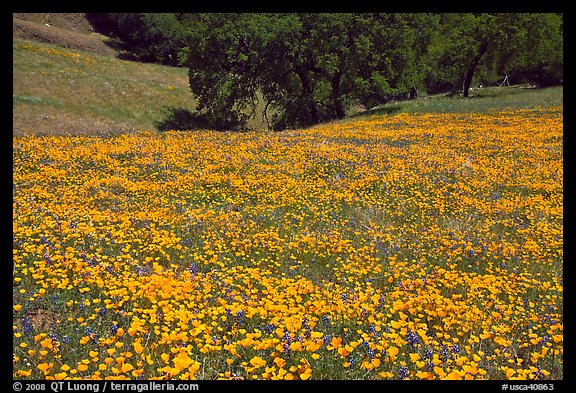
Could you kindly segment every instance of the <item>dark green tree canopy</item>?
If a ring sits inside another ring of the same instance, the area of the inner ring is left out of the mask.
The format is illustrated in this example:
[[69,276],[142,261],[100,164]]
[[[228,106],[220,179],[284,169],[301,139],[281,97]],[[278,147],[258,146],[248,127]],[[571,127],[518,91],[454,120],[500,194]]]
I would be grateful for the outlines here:
[[440,33],[432,48],[433,59],[427,81],[430,91],[460,90],[467,98],[470,87],[480,73],[485,80],[496,79],[509,75],[515,83],[531,82],[543,86],[561,83],[563,71],[563,44],[562,15],[550,13],[521,13],[471,14],[446,14],[441,16]]
[[391,97],[408,93],[413,85],[423,82],[428,45],[436,28],[437,17],[425,14],[200,14],[191,27],[190,49],[188,61],[191,89],[199,99],[198,111],[207,121],[211,120],[221,127],[243,128],[259,100],[265,101],[264,118],[269,119],[271,128],[305,127],[325,120],[344,117],[348,108],[353,105],[369,106],[384,102]]

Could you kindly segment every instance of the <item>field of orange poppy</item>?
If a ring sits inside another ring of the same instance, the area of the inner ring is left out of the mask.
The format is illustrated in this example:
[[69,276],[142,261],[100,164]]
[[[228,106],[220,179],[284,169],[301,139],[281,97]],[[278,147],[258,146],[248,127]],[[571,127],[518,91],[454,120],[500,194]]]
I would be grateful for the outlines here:
[[484,113],[416,114],[365,117],[284,132],[141,132],[92,136],[26,136],[13,138],[13,378],[26,379],[563,379],[563,117],[561,107]]

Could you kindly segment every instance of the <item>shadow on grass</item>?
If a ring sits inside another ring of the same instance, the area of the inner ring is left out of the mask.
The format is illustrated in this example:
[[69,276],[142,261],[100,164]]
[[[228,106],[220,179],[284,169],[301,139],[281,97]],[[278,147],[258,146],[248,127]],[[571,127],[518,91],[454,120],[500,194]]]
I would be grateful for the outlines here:
[[364,111],[359,112],[354,114],[348,117],[354,117],[370,115],[388,115],[395,114],[401,112],[405,110],[405,106],[400,103],[396,103],[392,104],[387,104]]
[[173,130],[178,131],[207,130],[243,132],[248,131],[246,127],[242,126],[237,119],[229,118],[224,116],[215,118],[206,113],[191,111],[185,108],[169,107],[164,107],[162,110],[164,117],[160,120],[154,123],[155,127],[161,132]]
[[122,60],[145,63],[149,62],[142,59],[134,50],[130,45],[117,36],[116,27],[111,19],[105,13],[85,13],[84,16],[95,32],[107,37],[103,44],[116,51],[116,58]]
[[164,117],[160,120],[154,123],[155,127],[161,132],[172,131],[170,130],[179,131],[207,130],[228,131],[245,131],[242,129],[238,128],[236,124],[225,119],[213,119],[204,113],[194,112],[182,107],[164,107],[162,110]]
[[154,123],[156,127],[159,131],[163,132],[171,130],[193,130],[207,128],[206,119],[200,114],[196,114],[185,108],[165,107],[163,110],[164,118]]

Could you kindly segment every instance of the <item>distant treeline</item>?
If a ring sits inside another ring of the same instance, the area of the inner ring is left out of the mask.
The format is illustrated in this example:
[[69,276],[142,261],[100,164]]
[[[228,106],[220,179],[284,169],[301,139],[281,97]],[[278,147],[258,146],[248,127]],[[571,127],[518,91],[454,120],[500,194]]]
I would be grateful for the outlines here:
[[296,14],[254,13],[244,14],[110,13],[106,14],[86,14],[97,31],[119,39],[127,53],[136,60],[188,67],[192,91],[199,100],[197,112],[190,116],[190,121],[207,128],[222,129],[243,129],[251,116],[261,115],[272,129],[304,127],[345,116],[350,107],[370,108],[394,100],[414,97],[416,92],[436,93],[458,92],[467,97],[471,87],[505,82],[511,84],[530,83],[541,87],[563,84],[563,15],[554,13],[444,13]]

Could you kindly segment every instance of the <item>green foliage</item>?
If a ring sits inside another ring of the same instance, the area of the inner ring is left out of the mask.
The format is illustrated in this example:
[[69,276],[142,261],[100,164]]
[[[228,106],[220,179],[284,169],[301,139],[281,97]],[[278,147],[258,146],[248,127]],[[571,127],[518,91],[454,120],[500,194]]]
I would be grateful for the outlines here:
[[241,128],[253,114],[259,93],[267,103],[264,116],[273,128],[305,127],[322,121],[344,117],[348,108],[354,105],[376,105],[400,94],[407,94],[412,86],[423,81],[425,67],[419,65],[422,58],[426,56],[437,18],[429,15],[383,14],[200,14],[190,25],[191,30],[188,62],[191,89],[199,99],[198,111],[210,118],[224,117]]
[[525,38],[526,42],[525,46],[530,49],[525,51],[518,56],[518,61],[510,67],[510,72],[516,83],[531,82],[543,87],[561,84],[563,79],[563,22],[562,15],[554,14],[532,14],[528,16],[527,22],[525,27],[526,31]]
[[182,24],[174,13],[102,13],[98,14],[87,14],[88,19],[98,31],[118,38],[122,41],[127,52],[126,57],[141,61],[159,63],[167,65],[179,65],[179,52],[185,51],[187,41],[186,36],[187,32],[186,27]]
[[465,96],[469,87],[475,83],[494,84],[508,74],[512,84],[533,83],[543,86],[559,84],[563,77],[562,42],[563,44],[562,16],[557,14],[523,13],[504,13],[484,14],[450,14],[440,15],[440,33],[431,48],[431,64],[426,80],[429,93],[460,90],[464,87]]

